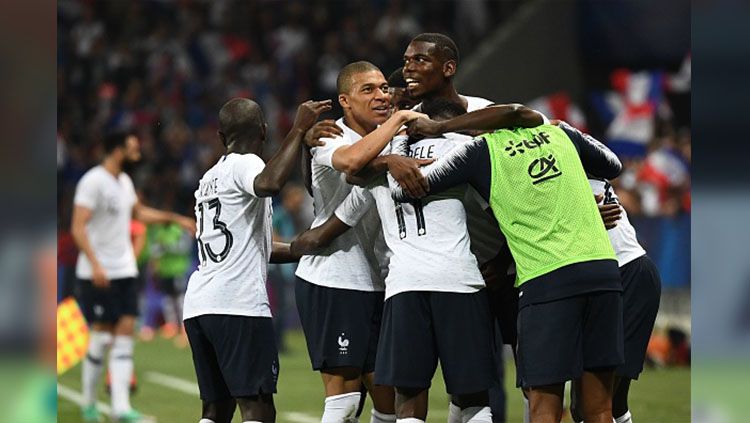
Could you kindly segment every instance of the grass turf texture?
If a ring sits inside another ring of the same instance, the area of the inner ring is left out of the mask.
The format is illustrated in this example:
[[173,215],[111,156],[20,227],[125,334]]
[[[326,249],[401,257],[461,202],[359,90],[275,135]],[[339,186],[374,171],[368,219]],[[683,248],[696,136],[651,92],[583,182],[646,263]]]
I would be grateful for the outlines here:
[[[160,423],[197,422],[200,417],[201,406],[198,396],[153,382],[154,372],[195,383],[195,377],[189,348],[179,349],[173,346],[172,342],[157,338],[152,342],[136,344],[135,364],[138,381],[138,391],[131,399],[133,406],[143,413],[157,417]],[[287,350],[280,358],[280,376],[276,398],[277,422],[304,423],[318,421],[322,413],[323,393],[319,375],[311,370],[303,337],[301,331],[290,331],[286,336]],[[636,420],[642,422],[670,422],[681,423],[690,421],[690,369],[677,369],[646,370],[631,387],[630,406]],[[446,422],[448,410],[448,402],[439,368],[436,373],[430,393],[428,422]],[[515,373],[511,360],[506,360],[506,377],[505,384],[508,395],[507,422],[522,422],[522,403],[519,391],[514,387]],[[58,423],[80,422],[79,406],[67,399],[58,397]],[[80,364],[58,378],[59,384],[80,393]],[[369,423],[371,404],[369,399],[360,421]],[[105,394],[102,382],[99,401],[109,405],[109,397]],[[235,412],[234,422],[240,422],[239,412]],[[192,385],[186,385],[182,388],[190,390]],[[567,416],[563,421],[571,421]]]

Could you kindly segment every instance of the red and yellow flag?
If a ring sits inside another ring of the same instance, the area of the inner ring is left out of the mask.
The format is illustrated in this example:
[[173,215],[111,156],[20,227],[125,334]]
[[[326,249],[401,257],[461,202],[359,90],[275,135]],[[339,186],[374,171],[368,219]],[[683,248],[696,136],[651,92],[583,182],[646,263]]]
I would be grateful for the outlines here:
[[58,304],[57,311],[57,375],[63,374],[63,373],[74,366],[84,358],[87,350],[88,338],[88,328],[84,317],[77,303],[74,298],[70,297]]

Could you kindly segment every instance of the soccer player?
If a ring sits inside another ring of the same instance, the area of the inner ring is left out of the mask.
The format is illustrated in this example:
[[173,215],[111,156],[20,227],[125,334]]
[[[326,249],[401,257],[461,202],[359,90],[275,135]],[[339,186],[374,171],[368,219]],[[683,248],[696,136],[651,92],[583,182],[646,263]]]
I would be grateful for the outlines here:
[[87,354],[82,366],[83,418],[85,422],[97,422],[102,419],[96,407],[96,389],[101,373],[106,352],[109,348],[109,370],[111,377],[111,395],[113,416],[118,422],[140,422],[145,418],[130,406],[129,387],[133,370],[133,332],[138,312],[136,278],[138,271],[130,235],[131,217],[145,223],[176,223],[192,232],[195,232],[195,222],[187,217],[145,206],[137,197],[132,181],[122,169],[141,158],[139,139],[134,135],[119,132],[110,134],[103,141],[105,157],[100,164],[86,172],[76,186],[71,232],[80,251],[76,267],[76,275],[79,280],[81,306],[91,329]]
[[[489,202],[505,236],[516,263],[519,297],[517,369],[520,383],[530,399],[531,422],[557,422],[561,420],[563,391],[565,380],[580,379],[582,412],[586,422],[612,422],[612,386],[615,367],[623,362],[621,282],[614,253],[586,178],[586,171],[598,177],[613,178],[621,172],[621,164],[614,154],[592,138],[565,124],[545,125],[530,129],[500,130],[485,135],[456,149],[423,170],[433,193],[468,182]],[[441,122],[419,119],[410,126],[409,133],[427,136],[459,130],[490,130],[496,127],[496,116],[491,107]],[[394,199],[401,201],[416,197],[398,187],[393,191]]]
[[[385,250],[383,240],[376,238],[380,232],[378,215],[374,211],[361,219],[354,230],[337,239],[331,248],[316,255],[303,256],[297,269],[295,291],[297,305],[313,369],[321,373],[326,397],[322,422],[338,422],[354,420],[361,398],[360,388],[363,380],[374,403],[373,422],[393,421],[393,390],[386,387],[373,387],[372,382],[383,301],[382,270],[386,256],[375,252]],[[347,180],[375,166],[395,170],[395,166],[406,164],[409,172],[420,177],[417,161],[393,155],[376,158],[402,125],[422,115],[416,112],[405,110],[390,115],[387,83],[381,71],[369,62],[360,61],[349,64],[340,71],[337,81],[338,99],[345,115],[335,123],[343,130],[343,136],[323,139],[324,144],[312,148],[311,185],[315,207],[314,228],[327,220],[352,188]]]
[[418,35],[411,40],[404,53],[404,58],[403,74],[409,96],[421,102],[429,102],[434,99],[440,99],[447,100],[460,105],[470,112],[493,104],[493,102],[480,97],[467,96],[458,94],[453,85],[453,78],[457,71],[460,59],[458,48],[451,38],[443,34],[435,33],[424,33]]
[[[516,339],[516,317],[518,302],[518,293],[508,275],[509,264],[512,260],[508,248],[495,220],[486,210],[490,207],[476,192],[473,188],[469,187],[466,202],[472,251],[478,259],[481,271],[487,285],[492,314],[501,335],[502,342],[515,347]],[[435,33],[423,33],[414,37],[405,50],[403,73],[408,95],[417,102],[421,102],[416,109],[435,101],[448,101],[464,106],[469,113],[489,106],[494,103],[486,98],[462,95],[457,92],[453,84],[453,78],[458,70],[460,59],[459,50],[451,38],[443,34]],[[497,421],[505,421],[505,397],[502,383],[490,390],[490,401],[493,413],[493,418]],[[451,403],[450,408],[449,423],[460,418],[459,410],[455,404]],[[503,371],[502,349],[498,348],[496,352],[496,358],[499,376]]]
[[296,165],[304,135],[321,113],[331,108],[331,101],[309,101],[300,105],[292,128],[276,154],[265,164],[260,157],[266,135],[266,123],[261,109],[253,100],[235,97],[223,105],[219,113],[219,137],[226,148],[226,154],[204,174],[195,193],[198,228],[199,266],[189,279],[184,305],[184,326],[191,348],[203,406],[201,423],[230,423],[237,403],[244,422],[276,420],[273,398],[276,389],[279,367],[268,296],[265,286],[268,262],[288,262],[296,260],[289,253],[288,244],[272,243],[271,210],[271,196],[278,194]]
[[[375,206],[382,221],[382,228],[386,242],[392,254],[385,283],[386,289],[382,334],[378,350],[375,375],[376,384],[396,386],[396,410],[399,421],[425,421],[427,414],[427,393],[439,358],[444,373],[447,389],[461,409],[459,417],[465,421],[492,422],[487,390],[494,381],[489,306],[476,259],[470,250],[466,227],[465,191],[463,187],[407,205],[394,204],[384,176],[367,188],[356,187],[325,223],[300,235],[291,245],[294,253],[308,252],[326,247],[333,239],[356,225],[359,219]],[[469,141],[470,137],[452,134],[442,138],[421,140],[407,147],[405,137],[394,139],[394,151],[408,149],[412,157],[435,159],[456,145]],[[437,118],[466,113],[460,105],[444,101],[431,103],[423,109]],[[527,120],[517,120],[516,106],[503,106],[495,109],[507,111],[507,126],[539,124],[543,121],[541,115],[533,115]]]
[[[658,311],[661,291],[661,282],[658,270],[638,241],[635,230],[628,220],[627,214],[623,209],[617,225],[607,231],[617,257],[623,288],[623,302],[624,346],[625,362],[616,368],[613,403],[613,414],[616,423],[633,423],[628,404],[628,395],[631,382],[637,379],[642,371],[647,347]],[[592,189],[604,204],[619,205],[619,200],[612,186],[608,181],[600,179],[588,179]],[[579,422],[584,420],[577,403],[577,397],[581,394],[577,391],[578,386],[574,384],[571,393],[571,413],[574,421]]]

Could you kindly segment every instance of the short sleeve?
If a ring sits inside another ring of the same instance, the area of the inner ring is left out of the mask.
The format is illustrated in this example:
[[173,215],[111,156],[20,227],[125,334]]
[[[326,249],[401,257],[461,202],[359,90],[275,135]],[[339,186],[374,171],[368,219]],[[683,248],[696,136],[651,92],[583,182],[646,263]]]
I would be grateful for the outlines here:
[[81,206],[91,210],[96,208],[97,201],[99,194],[99,185],[96,179],[92,177],[94,174],[88,173],[82,178],[77,185],[74,197],[74,206]]
[[375,202],[375,200],[369,189],[355,186],[352,189],[349,194],[335,210],[335,214],[342,222],[351,227],[354,227]]
[[318,147],[311,148],[312,159],[313,163],[333,168],[332,161],[332,157],[335,151],[341,147],[350,145],[341,137],[334,138],[321,138],[321,141],[325,143],[325,145]]
[[261,158],[253,154],[245,154],[241,155],[238,155],[233,167],[233,178],[240,190],[253,196],[256,196],[254,189],[254,180],[263,170],[265,168],[265,164]]

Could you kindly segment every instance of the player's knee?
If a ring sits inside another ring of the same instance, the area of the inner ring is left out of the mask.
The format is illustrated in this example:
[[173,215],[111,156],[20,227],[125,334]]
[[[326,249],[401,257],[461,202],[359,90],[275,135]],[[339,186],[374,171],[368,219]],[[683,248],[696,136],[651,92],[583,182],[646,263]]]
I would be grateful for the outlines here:
[[216,423],[231,423],[232,418],[236,404],[234,399],[226,399],[228,400],[216,401],[203,401],[202,416],[204,419],[208,419]]
[[276,410],[273,402],[273,398],[271,394],[262,394],[257,396],[245,397],[241,397],[236,399],[238,405],[240,409],[243,421],[275,422],[276,416]]
[[135,322],[135,316],[121,316],[114,328],[115,335],[131,336],[134,334]]
[[359,380],[362,375],[361,369],[354,367],[337,367],[324,370],[323,373],[330,376],[334,378],[338,378],[342,379],[346,381],[355,380]]

